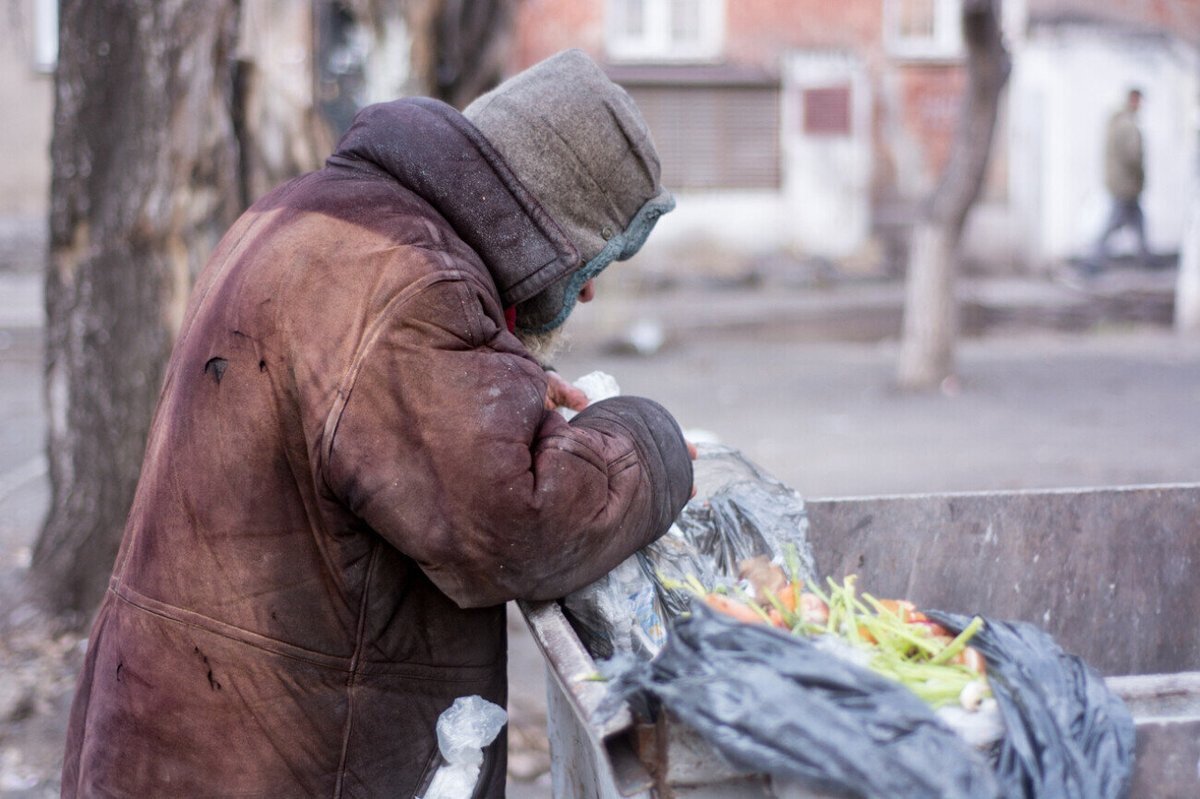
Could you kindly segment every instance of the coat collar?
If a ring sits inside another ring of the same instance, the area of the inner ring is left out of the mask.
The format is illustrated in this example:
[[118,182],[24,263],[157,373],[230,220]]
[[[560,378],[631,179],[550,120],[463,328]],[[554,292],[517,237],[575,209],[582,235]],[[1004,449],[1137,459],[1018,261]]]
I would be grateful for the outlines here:
[[368,106],[360,111],[328,161],[328,165],[354,168],[372,164],[421,197],[448,221],[460,238],[478,254],[490,272],[504,306],[511,306],[530,298],[580,268],[579,251],[512,172],[482,133],[450,105],[428,98],[410,98]]

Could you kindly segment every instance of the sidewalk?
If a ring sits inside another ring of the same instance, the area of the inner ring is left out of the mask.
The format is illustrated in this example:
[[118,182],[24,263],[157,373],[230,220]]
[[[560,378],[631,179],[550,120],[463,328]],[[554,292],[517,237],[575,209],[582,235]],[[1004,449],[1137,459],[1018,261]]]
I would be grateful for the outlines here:
[[[774,336],[793,336],[799,341],[868,341],[898,337],[901,327],[905,288],[903,281],[841,281],[815,286],[794,286],[766,283],[731,285],[700,281],[683,282],[671,287],[637,292],[619,282],[598,284],[599,302],[577,307],[569,326],[573,336],[614,336],[636,321],[655,321],[672,337],[753,332],[769,326]],[[1073,287],[1038,277],[960,278],[958,289],[964,335],[979,335],[1014,326],[1077,331],[1104,324],[1135,322],[1169,325],[1174,302],[1175,270],[1146,271],[1118,270],[1103,274],[1086,286]],[[44,320],[43,294],[44,278],[40,271],[0,271],[0,332],[40,330]]]
[[[663,341],[731,335],[763,336],[802,343],[839,341],[860,343],[900,338],[906,287],[902,281],[844,281],[814,286],[790,286],[770,284],[733,285],[693,282],[659,290],[636,293],[627,287],[598,285],[597,302],[576,307],[568,329],[572,339],[581,344],[639,350],[639,335],[651,340],[655,328]],[[1132,323],[1170,326],[1174,306],[1175,270],[1145,272],[1116,269],[1082,286],[1070,286],[1041,277],[971,277],[959,279],[960,329],[966,338],[1014,330],[1081,331],[1102,327]]]

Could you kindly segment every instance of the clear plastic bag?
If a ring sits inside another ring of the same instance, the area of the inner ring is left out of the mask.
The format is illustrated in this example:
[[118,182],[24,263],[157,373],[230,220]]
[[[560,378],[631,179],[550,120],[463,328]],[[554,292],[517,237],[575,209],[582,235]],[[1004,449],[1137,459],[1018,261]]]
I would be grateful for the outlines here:
[[507,712],[502,708],[478,695],[457,698],[451,706],[439,716],[436,729],[442,763],[420,799],[463,799],[472,795],[478,781],[486,747],[491,744],[507,721]]
[[[762,555],[783,566],[796,569],[807,583],[814,579],[816,571],[807,537],[808,521],[802,496],[745,458],[739,451],[722,445],[702,445],[694,467],[697,495],[687,504],[667,534],[638,553],[645,570],[654,577],[664,615],[672,619],[689,609],[691,595],[677,586],[694,577],[709,588],[736,581],[740,562]],[[786,551],[795,553],[795,563],[783,564]]]
[[606,659],[620,653],[651,657],[658,652],[665,640],[666,632],[654,583],[648,576],[638,555],[633,555],[604,577],[564,598],[563,608],[580,638],[594,658]]
[[659,651],[665,639],[666,621],[688,610],[690,595],[678,586],[691,576],[709,587],[736,581],[739,562],[762,554],[782,565],[785,548],[795,552],[802,578],[811,580],[815,571],[807,537],[807,520],[801,496],[744,458],[737,450],[719,445],[700,445],[694,469],[697,492],[665,535],[630,558],[600,580],[564,598],[563,607],[585,647],[600,660],[620,653],[651,657]]

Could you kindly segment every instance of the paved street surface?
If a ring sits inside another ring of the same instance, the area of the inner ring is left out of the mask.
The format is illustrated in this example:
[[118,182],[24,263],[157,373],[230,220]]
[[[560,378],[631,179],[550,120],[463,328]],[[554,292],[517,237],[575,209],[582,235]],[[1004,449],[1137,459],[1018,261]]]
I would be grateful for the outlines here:
[[[875,340],[894,320],[898,292],[894,286],[863,287],[849,292],[777,287],[755,290],[708,287],[635,298],[609,293],[601,280],[599,299],[578,312],[574,344],[554,362],[570,380],[596,368],[614,374],[625,393],[655,397],[675,412],[685,428],[709,430],[809,497],[1200,481],[1200,339],[1181,340],[1162,327],[1102,321],[1074,334],[1013,326],[961,344],[959,378],[932,395],[900,394],[891,384],[897,348],[892,339]],[[43,450],[45,418],[41,400],[40,277],[0,271],[0,582],[17,580],[23,572],[48,497]],[[55,796],[57,747],[67,695],[7,705],[0,690],[0,796]],[[539,715],[544,707],[540,660],[518,618],[510,622],[514,774],[508,794],[516,799],[548,798],[547,761]],[[1087,298],[1033,286],[1026,297],[1086,305]],[[631,337],[653,344],[658,332],[665,341],[654,355],[629,355]]]

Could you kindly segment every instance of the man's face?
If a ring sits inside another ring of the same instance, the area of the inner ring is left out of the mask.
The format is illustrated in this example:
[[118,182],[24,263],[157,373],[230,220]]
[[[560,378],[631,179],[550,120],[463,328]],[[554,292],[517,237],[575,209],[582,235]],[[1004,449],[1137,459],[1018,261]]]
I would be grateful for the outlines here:
[[[528,351],[541,363],[547,363],[559,353],[569,341],[569,337],[564,332],[565,324],[545,333],[533,333],[523,332],[518,328],[516,335]],[[594,280],[588,280],[580,290],[576,300],[581,303],[588,303],[595,297]]]
[[1136,91],[1130,93],[1128,96],[1128,106],[1131,111],[1136,112],[1139,110],[1141,103],[1142,97],[1141,93]]

